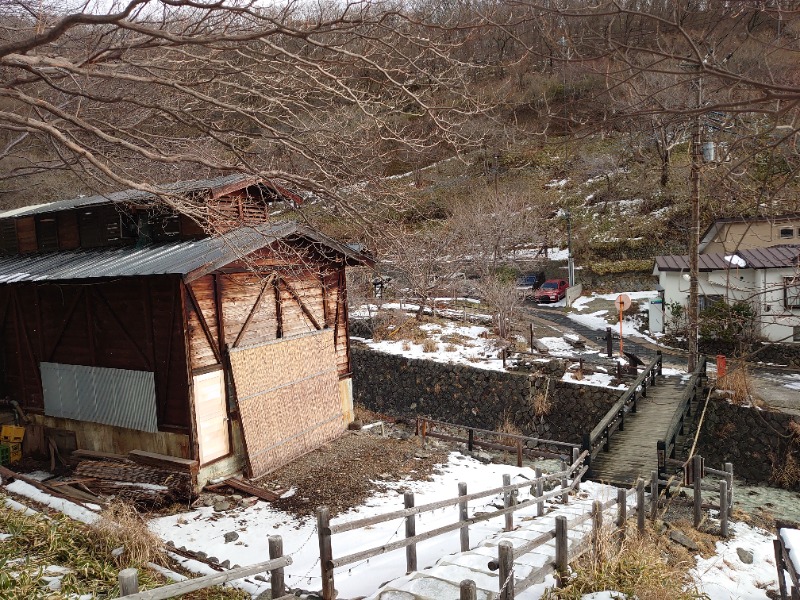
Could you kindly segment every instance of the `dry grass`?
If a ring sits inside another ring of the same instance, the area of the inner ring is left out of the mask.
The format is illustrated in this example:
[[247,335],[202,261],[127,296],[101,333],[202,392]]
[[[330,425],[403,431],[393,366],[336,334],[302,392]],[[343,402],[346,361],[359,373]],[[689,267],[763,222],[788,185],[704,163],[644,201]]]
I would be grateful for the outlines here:
[[771,481],[780,487],[787,489],[792,489],[800,484],[800,463],[794,455],[790,446],[781,460],[778,456],[774,458],[771,474]]
[[101,518],[96,527],[97,532],[104,541],[116,548],[124,548],[124,552],[119,558],[126,563],[141,564],[152,562],[160,564],[164,563],[163,545],[160,539],[150,530],[142,517],[136,510],[133,505],[123,502],[113,502],[103,512]]
[[534,393],[532,398],[535,417],[542,417],[550,413],[552,406],[549,396],[550,379],[548,377],[547,385],[544,391],[538,391]]
[[752,381],[746,361],[731,362],[730,367],[725,376],[718,378],[717,383],[717,388],[721,390],[725,390],[730,393],[732,403],[739,405],[746,405],[761,406],[764,404],[752,394]]
[[422,341],[422,346],[423,352],[428,353],[434,353],[438,351],[438,345],[436,341],[430,339],[426,339]]
[[698,591],[687,574],[695,562],[689,553],[670,545],[665,537],[647,532],[642,535],[630,535],[620,544],[612,540],[609,528],[602,533],[597,553],[593,551],[587,552],[573,564],[574,572],[562,589],[548,589],[543,596],[543,600],[580,600],[584,595],[605,590],[614,590],[620,592],[620,597],[636,598],[640,600],[698,600],[707,597]]
[[[503,422],[497,430],[501,433],[509,434],[512,436],[519,436],[524,434],[514,422],[512,417],[507,410],[504,414]],[[502,445],[516,447],[518,439],[512,437],[502,436],[499,438]]]

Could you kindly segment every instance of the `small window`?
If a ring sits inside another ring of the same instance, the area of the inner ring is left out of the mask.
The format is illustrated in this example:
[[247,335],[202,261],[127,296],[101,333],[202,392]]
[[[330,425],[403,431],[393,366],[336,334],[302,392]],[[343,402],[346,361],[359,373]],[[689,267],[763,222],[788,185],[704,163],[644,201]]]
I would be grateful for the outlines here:
[[794,326],[793,329],[793,341],[796,342],[800,342],[800,326]]
[[784,279],[784,307],[788,309],[796,309],[800,308],[800,277],[788,277]]
[[792,228],[781,228],[780,231],[780,238],[783,239],[790,239],[794,238],[794,229]]

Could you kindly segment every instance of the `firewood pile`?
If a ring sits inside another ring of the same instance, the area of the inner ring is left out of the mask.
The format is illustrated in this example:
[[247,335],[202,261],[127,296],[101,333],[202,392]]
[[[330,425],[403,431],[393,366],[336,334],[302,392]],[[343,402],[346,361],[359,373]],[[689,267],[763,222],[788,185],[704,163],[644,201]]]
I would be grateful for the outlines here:
[[137,504],[156,507],[183,500],[188,501],[193,497],[192,479],[190,473],[165,470],[124,459],[119,461],[87,460],[81,461],[75,469],[75,475],[83,480],[83,485],[93,493],[102,496],[110,496],[131,501]]

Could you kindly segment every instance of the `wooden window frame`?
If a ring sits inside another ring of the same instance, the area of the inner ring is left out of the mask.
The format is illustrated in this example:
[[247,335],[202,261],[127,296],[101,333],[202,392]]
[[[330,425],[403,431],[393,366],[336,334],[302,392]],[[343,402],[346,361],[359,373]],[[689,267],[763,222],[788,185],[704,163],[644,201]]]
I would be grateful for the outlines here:
[[796,276],[792,277],[783,277],[784,303],[784,308],[789,310],[796,309],[800,309],[800,276]]

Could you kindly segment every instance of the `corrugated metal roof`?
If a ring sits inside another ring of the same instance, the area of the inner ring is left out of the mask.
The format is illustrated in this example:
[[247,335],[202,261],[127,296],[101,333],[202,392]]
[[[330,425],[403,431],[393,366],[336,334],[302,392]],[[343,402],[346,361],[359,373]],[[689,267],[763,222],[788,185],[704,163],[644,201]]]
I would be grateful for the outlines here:
[[[744,261],[745,265],[738,268],[751,268],[755,269],[774,268],[779,268],[797,266],[800,259],[800,245],[778,245],[769,247],[737,251],[733,254]],[[723,270],[737,267],[736,260],[726,259],[726,254],[719,253],[699,254],[699,271]],[[656,266],[659,271],[689,271],[689,256],[664,255],[656,257]]]
[[125,246],[0,257],[0,283],[85,279],[173,274],[186,275],[192,273],[205,274],[239,259],[280,239],[296,236],[318,243],[344,256],[352,263],[373,264],[372,259],[309,228],[293,222],[281,222],[257,227],[245,227],[234,230],[224,235],[199,240],[154,244],[141,247]]
[[239,259],[252,252],[298,231],[298,225],[290,221],[273,225],[240,228],[224,235],[198,240],[149,245],[141,247],[127,246],[0,257],[0,283],[8,283],[28,281],[62,280],[171,274],[186,275],[204,267],[209,272]]
[[756,269],[790,267],[797,265],[800,252],[800,245],[792,245],[788,244],[754,249],[744,250],[737,252],[747,263],[751,267]]
[[[18,217],[83,207],[93,205],[121,202],[144,202],[154,200],[156,196],[148,192],[135,189],[130,189],[106,194],[86,196],[14,209],[0,213],[0,218]],[[168,194],[187,194],[201,192],[207,190],[211,191],[239,184],[243,186],[257,182],[256,178],[242,174],[233,174],[215,178],[177,182],[156,186]]]
[[[665,255],[656,257],[656,267],[661,271],[689,271],[689,259],[688,255]],[[708,271],[726,269],[731,267],[731,263],[725,260],[725,255],[721,254],[700,254],[698,262],[698,267],[700,271]]]

